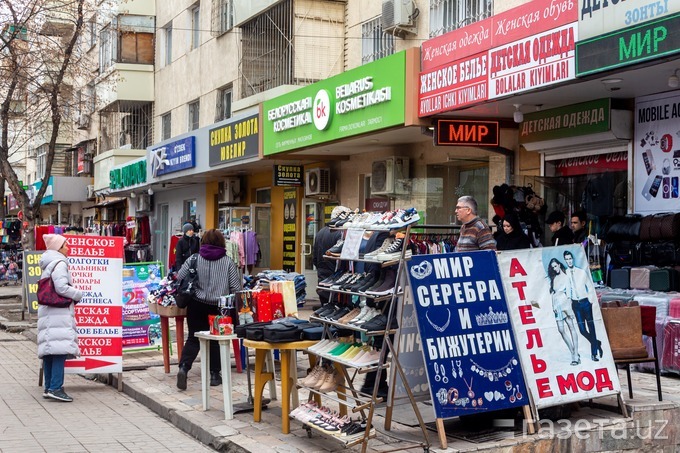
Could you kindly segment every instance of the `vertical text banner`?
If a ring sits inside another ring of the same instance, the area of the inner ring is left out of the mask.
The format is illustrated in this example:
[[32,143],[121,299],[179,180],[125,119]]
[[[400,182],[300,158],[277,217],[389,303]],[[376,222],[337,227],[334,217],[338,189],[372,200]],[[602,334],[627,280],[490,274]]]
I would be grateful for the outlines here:
[[41,251],[24,251],[23,254],[23,277],[22,275],[25,296],[27,303],[27,307],[30,314],[37,314],[38,310],[38,301],[37,296],[38,286],[38,282],[41,276],[41,269],[39,265],[39,262],[43,252]]
[[522,366],[535,404],[539,409],[556,405],[619,393],[620,385],[585,253],[581,245],[562,246],[521,250],[498,253],[498,260],[508,301],[512,324],[518,341]]
[[283,270],[287,272],[294,272],[296,269],[296,227],[297,217],[296,213],[297,209],[297,188],[286,188],[284,191],[284,209],[283,232]]
[[408,265],[408,274],[413,297],[434,411],[437,418],[447,418],[525,405],[529,403],[521,369],[495,253],[491,251],[480,252],[413,256]]
[[160,288],[160,282],[163,277],[163,267],[161,262],[126,264],[123,270],[123,346],[126,351],[141,348],[157,347],[161,345],[161,338],[160,316],[150,312],[148,304],[148,297],[150,293]]
[[69,255],[69,266],[74,286],[83,292],[83,297],[79,303],[75,305],[75,313],[78,339],[81,355],[78,359],[66,361],[65,369],[67,373],[122,373],[122,313],[123,307],[122,292],[123,244],[124,237],[80,236],[66,236],[70,250]]

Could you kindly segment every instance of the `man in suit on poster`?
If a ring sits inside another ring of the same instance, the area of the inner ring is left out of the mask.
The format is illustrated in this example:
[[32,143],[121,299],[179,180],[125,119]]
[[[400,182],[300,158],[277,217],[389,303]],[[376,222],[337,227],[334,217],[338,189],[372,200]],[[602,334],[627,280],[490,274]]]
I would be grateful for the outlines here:
[[566,273],[570,280],[570,296],[572,303],[572,308],[577,320],[580,333],[589,341],[591,349],[591,359],[599,362],[598,353],[601,358],[603,353],[601,343],[597,338],[593,317],[592,308],[592,304],[588,297],[590,280],[588,274],[581,268],[575,267],[573,254],[569,251],[565,251],[563,255],[567,266]]

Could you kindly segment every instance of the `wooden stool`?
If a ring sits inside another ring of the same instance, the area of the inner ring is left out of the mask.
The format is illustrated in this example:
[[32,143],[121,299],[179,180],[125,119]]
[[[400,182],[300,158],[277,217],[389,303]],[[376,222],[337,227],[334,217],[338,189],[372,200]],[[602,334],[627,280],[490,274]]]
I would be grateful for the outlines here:
[[276,349],[280,350],[281,354],[281,382],[282,426],[282,433],[287,434],[290,432],[290,420],[289,416],[292,396],[297,401],[294,381],[296,374],[294,370],[291,375],[291,367],[295,362],[293,359],[295,351],[301,349],[307,349],[319,341],[301,341],[282,343],[273,343],[244,339],[242,344],[246,347],[256,349],[255,377],[254,388],[254,422],[260,422],[262,409],[261,403],[265,384],[269,381],[274,379],[274,369],[270,372],[264,372],[264,366],[267,352]]
[[216,341],[219,343],[222,375],[222,387],[224,406],[225,420],[229,420],[233,419],[233,408],[231,398],[232,388],[231,384],[230,347],[230,341],[234,341],[237,335],[213,335],[208,332],[196,332],[195,337],[199,339],[200,345],[201,367],[201,379],[203,410],[209,410],[210,365],[210,346],[209,341]]

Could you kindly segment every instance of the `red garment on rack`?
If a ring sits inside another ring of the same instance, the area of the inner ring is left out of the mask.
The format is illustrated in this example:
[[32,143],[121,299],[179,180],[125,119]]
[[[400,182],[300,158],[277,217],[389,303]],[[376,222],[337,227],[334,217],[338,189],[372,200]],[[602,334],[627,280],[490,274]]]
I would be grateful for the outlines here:
[[169,270],[173,268],[176,261],[176,246],[181,236],[172,235],[170,238],[170,242],[169,247],[170,245],[168,260],[168,268]]
[[35,246],[35,250],[46,250],[46,245],[43,237],[45,234],[49,234],[49,226],[37,226],[34,228]]

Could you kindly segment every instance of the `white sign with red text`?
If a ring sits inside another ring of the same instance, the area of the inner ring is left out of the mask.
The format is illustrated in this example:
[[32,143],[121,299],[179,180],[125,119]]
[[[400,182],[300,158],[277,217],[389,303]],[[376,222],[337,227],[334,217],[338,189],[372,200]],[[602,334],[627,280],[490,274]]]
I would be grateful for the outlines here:
[[585,253],[580,245],[562,246],[498,252],[498,260],[521,362],[526,382],[537,408],[542,408],[582,400],[620,393],[620,385]]
[[124,252],[123,247],[124,237],[111,237],[72,235],[67,237],[69,248],[69,266],[74,286],[83,292],[83,298],[75,307],[78,341],[81,354],[80,358],[66,361],[65,368],[66,373],[122,373],[122,273]]

